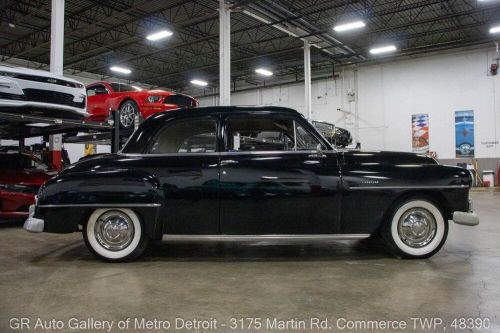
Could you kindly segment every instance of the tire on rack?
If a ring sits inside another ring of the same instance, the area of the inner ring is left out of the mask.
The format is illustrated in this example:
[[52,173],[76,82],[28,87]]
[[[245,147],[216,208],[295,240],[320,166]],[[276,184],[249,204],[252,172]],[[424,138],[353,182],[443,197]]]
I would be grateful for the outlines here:
[[119,110],[120,112],[119,117],[120,129],[127,130],[135,129],[134,128],[136,118],[139,117],[139,122],[142,120],[138,105],[132,100],[125,100],[120,106]]
[[382,230],[382,237],[388,249],[399,258],[418,259],[429,258],[439,251],[446,241],[449,227],[448,222],[441,210],[429,199],[422,197],[413,197],[396,203],[384,224]]
[[147,248],[149,243],[149,239],[145,233],[143,224],[137,214],[130,209],[118,208],[103,208],[94,210],[83,228],[83,236],[85,243],[91,252],[104,261],[113,262],[124,262],[131,261],[142,255]]

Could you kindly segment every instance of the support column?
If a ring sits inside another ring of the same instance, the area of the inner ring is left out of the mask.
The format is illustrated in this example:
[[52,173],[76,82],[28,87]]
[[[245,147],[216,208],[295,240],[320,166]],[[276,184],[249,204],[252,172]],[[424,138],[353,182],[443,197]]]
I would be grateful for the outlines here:
[[308,41],[304,41],[304,74],[305,96],[305,113],[308,120],[312,121],[312,109],[311,88],[311,68],[310,49],[310,45]]
[[[51,0],[51,37],[50,60],[50,72],[59,75],[63,75],[63,62],[64,40],[64,12],[65,0]],[[52,167],[58,170],[62,168],[61,158],[62,142],[62,135],[59,134],[49,136],[49,154]]]
[[219,0],[220,4],[219,9],[219,22],[220,26],[219,43],[220,72],[219,77],[219,83],[220,87],[219,92],[220,96],[219,105],[224,106],[230,105],[230,92],[231,86],[230,67],[231,63],[230,52],[230,10],[229,5],[225,3],[225,0]]

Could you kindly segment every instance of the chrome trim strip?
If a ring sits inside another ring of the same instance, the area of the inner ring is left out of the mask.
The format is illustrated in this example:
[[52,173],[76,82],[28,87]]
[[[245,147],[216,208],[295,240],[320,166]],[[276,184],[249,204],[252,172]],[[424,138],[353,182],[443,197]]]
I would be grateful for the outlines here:
[[64,208],[73,207],[108,207],[112,208],[115,207],[119,208],[132,207],[159,207],[162,205],[158,203],[139,203],[123,204],[101,203],[96,203],[94,204],[57,204],[39,205],[36,207],[45,208],[61,208],[66,207]]
[[364,187],[362,186],[350,187],[347,189],[352,190],[367,190],[386,189],[441,189],[462,188],[467,188],[470,186],[466,185],[445,185],[441,186],[437,185],[438,186],[368,186]]
[[149,156],[154,157],[171,156],[175,157],[186,156],[218,156],[221,154],[218,152],[198,153],[169,153],[161,154],[135,153],[122,153],[120,152],[116,155],[127,157],[142,157]]
[[[132,157],[157,156],[174,156],[172,157],[181,156],[222,156],[245,155],[257,155],[264,154],[262,155],[279,154],[309,154],[313,153],[315,154],[318,152],[315,150],[297,150],[295,151],[238,151],[220,152],[198,153],[173,153],[159,154],[137,153],[118,153],[119,156]],[[335,154],[337,152],[333,150],[324,150],[323,153]]]
[[166,234],[162,236],[164,241],[252,241],[275,240],[307,240],[311,241],[318,240],[351,240],[364,239],[370,237],[370,234],[292,234],[288,235],[284,234],[249,235],[190,235],[170,234]]
[[[294,151],[245,151],[225,152],[221,152],[220,155],[222,156],[243,155],[272,155],[274,154],[279,155],[286,154],[284,155],[293,154],[317,154],[317,150],[296,150]],[[335,154],[335,151],[329,150],[324,150],[323,153],[326,153]]]

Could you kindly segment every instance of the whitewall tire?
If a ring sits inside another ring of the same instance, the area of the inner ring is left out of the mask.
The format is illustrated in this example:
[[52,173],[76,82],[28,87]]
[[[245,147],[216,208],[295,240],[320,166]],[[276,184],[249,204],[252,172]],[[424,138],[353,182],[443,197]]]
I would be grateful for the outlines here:
[[421,198],[410,198],[396,205],[384,227],[383,234],[386,244],[391,252],[400,257],[405,258],[427,258],[432,256],[440,250],[446,240],[448,232],[448,221],[443,217],[443,213],[435,204],[428,200]]
[[148,237],[145,235],[143,226],[139,218],[135,212],[130,209],[118,208],[103,208],[101,209],[96,209],[90,216],[83,230],[83,234],[86,245],[97,256],[107,261],[113,261],[120,262],[133,260],[142,254],[146,248],[148,243]]

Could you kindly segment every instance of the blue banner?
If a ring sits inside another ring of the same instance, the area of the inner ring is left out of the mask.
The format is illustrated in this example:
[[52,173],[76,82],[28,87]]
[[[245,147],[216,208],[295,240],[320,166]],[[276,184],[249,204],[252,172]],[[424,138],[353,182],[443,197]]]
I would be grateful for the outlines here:
[[471,109],[467,111],[455,111],[455,118],[456,156],[457,158],[468,157],[474,157],[475,150],[474,139],[474,113]]

